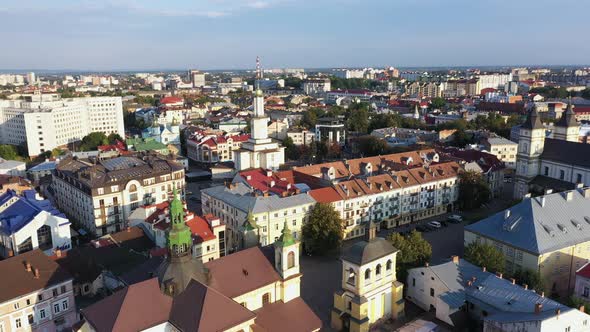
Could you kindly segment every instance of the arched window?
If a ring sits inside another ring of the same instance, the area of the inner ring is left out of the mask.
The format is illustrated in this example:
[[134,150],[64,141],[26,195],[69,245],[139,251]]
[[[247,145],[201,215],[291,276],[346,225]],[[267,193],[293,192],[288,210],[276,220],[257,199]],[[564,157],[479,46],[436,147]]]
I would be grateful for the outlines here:
[[378,264],[376,267],[376,275],[379,276],[381,275],[381,271],[382,267],[381,264]]
[[137,190],[137,186],[135,184],[131,184],[130,188],[129,189],[130,192],[136,192]]
[[295,255],[292,251],[288,253],[287,260],[287,268],[291,268],[295,266]]
[[365,280],[369,280],[371,275],[371,271],[370,269],[366,269],[365,272]]
[[390,271],[392,268],[392,260],[388,260],[386,264],[386,271]]
[[356,275],[353,268],[350,268],[348,272],[349,275],[348,276],[347,283],[354,286],[356,283]]

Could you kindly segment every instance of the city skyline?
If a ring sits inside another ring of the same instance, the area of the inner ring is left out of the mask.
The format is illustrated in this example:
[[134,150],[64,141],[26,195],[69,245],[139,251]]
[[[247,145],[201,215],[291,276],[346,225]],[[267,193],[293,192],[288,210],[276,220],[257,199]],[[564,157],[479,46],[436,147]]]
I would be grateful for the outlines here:
[[557,9],[550,1],[526,1],[512,2],[501,0],[483,3],[460,0],[449,2],[435,1],[383,1],[321,0],[317,1],[269,0],[264,1],[212,0],[200,1],[196,4],[182,0],[167,4],[154,1],[106,1],[69,3],[64,0],[51,2],[51,6],[40,0],[20,2],[10,0],[0,5],[0,18],[15,29],[4,29],[0,36],[12,42],[0,59],[0,68],[7,70],[38,69],[84,71],[155,70],[191,68],[238,70],[252,68],[255,55],[261,55],[264,68],[289,67],[314,68],[382,66],[415,67],[495,66],[524,65],[584,65],[590,45],[578,42],[577,31],[587,31],[590,26],[582,14],[590,10],[590,5],[571,0],[563,1]]

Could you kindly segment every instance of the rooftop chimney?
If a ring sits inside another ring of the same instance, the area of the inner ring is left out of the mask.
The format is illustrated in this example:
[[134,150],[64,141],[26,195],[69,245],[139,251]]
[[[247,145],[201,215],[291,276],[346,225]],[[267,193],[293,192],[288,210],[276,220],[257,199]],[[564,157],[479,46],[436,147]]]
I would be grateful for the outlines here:
[[540,296],[542,297],[546,297],[545,296],[544,292],[541,292]]
[[588,188],[584,188],[582,192],[584,198],[590,198],[590,187],[586,187]]
[[368,221],[367,227],[365,231],[366,241],[368,242],[372,240],[376,237],[377,231],[377,225],[370,221]]
[[62,255],[62,251],[60,249],[56,249],[55,252],[56,257],[61,257]]
[[40,272],[38,268],[35,268],[34,271],[34,278],[37,279],[40,277]]
[[482,268],[483,273],[484,272],[488,271],[487,270],[487,269],[484,265]]
[[516,284],[516,280],[513,278],[510,279],[512,284],[515,285]]
[[456,264],[459,264],[459,260],[460,260],[459,256],[455,255],[453,255],[452,257],[451,255],[452,262]]
[[556,317],[556,319],[559,319],[560,311],[560,310],[558,307],[555,311]]
[[566,201],[571,201],[573,198],[573,191],[569,191],[565,193],[565,197]]
[[543,306],[541,303],[536,303],[535,306],[535,314],[540,314]]
[[30,262],[26,261],[25,262],[25,268],[27,272],[31,272],[32,271]]
[[425,267],[429,267],[429,262],[425,262],[424,266],[425,264]]
[[583,188],[584,187],[584,183],[583,183],[579,182],[581,183],[576,183],[576,188],[579,189]]
[[511,213],[509,209],[506,209],[504,212],[504,219],[508,219],[509,218]]
[[496,276],[501,279],[502,279],[503,275],[501,272],[496,272]]
[[524,197],[525,198],[531,198],[532,197],[531,193],[527,193]]
[[523,288],[526,290],[528,290],[528,284],[523,284]]
[[579,307],[579,311],[581,312],[585,312],[585,307],[586,306],[582,305]]
[[550,194],[554,193],[553,192],[553,189],[546,189],[544,192],[545,195]]

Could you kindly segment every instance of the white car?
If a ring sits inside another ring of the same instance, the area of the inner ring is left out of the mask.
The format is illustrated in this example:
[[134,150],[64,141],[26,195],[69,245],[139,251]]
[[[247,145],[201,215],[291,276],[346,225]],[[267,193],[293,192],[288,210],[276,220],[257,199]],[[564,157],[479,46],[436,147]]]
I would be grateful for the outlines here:
[[436,221],[430,221],[432,222],[428,222],[428,226],[435,228],[441,228],[442,226],[440,222]]
[[455,214],[451,215],[448,218],[449,221],[459,223],[463,221],[463,220],[462,216]]

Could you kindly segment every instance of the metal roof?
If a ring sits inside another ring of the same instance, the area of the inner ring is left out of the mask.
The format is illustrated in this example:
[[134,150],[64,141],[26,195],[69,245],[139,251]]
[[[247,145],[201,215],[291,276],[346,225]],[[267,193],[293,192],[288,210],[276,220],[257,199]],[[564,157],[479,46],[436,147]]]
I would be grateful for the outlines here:
[[493,239],[534,254],[542,254],[583,242],[590,241],[590,188],[584,188],[558,193],[550,194],[534,198],[526,198],[521,202],[512,207],[473,224],[465,226],[465,230],[489,238]]

